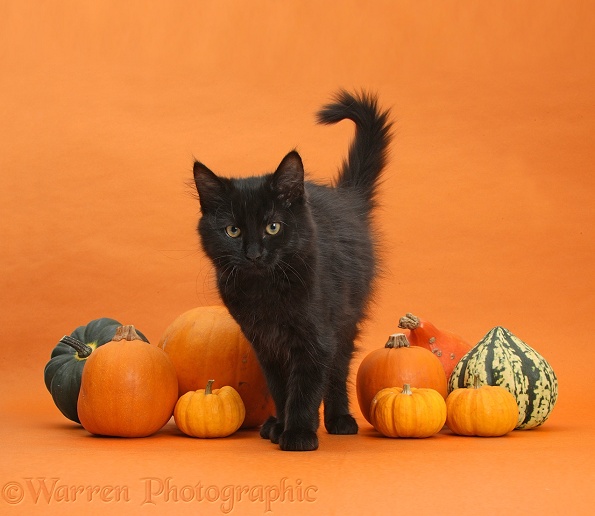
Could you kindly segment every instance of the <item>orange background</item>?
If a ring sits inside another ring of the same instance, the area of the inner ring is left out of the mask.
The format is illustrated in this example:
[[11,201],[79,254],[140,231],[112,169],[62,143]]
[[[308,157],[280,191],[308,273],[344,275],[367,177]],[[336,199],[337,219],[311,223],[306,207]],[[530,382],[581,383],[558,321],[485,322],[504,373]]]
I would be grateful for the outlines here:
[[[106,506],[134,513],[222,514],[224,486],[272,487],[286,478],[295,497],[308,485],[311,501],[276,501],[270,507],[275,514],[430,514],[588,514],[592,505],[595,418],[593,386],[594,245],[595,13],[592,3],[575,1],[477,2],[379,1],[318,2],[314,1],[42,2],[15,0],[0,4],[0,179],[2,303],[0,513],[100,513]],[[557,371],[561,394],[552,416],[541,428],[496,439],[460,438],[445,431],[427,440],[391,440],[378,437],[353,405],[361,427],[359,436],[331,436],[320,430],[321,448],[315,453],[287,454],[247,430],[223,440],[207,441],[181,437],[171,422],[154,437],[132,440],[95,438],[60,415],[43,384],[43,368],[58,338],[97,317],[108,316],[138,327],[155,343],[175,316],[195,306],[217,302],[210,266],[200,252],[195,226],[200,207],[188,187],[194,155],[218,173],[240,175],[272,171],[286,152],[297,146],[312,178],[332,179],[353,135],[353,126],[316,127],[313,114],[338,87],[377,90],[384,106],[391,106],[397,129],[376,218],[383,244],[385,276],[381,279],[353,371],[366,352],[384,344],[402,314],[411,311],[476,343],[492,326],[503,325],[543,354]],[[129,502],[35,500],[25,479],[56,478],[61,486],[128,486]],[[144,504],[147,476],[181,487],[203,483],[213,500],[185,502],[161,495]],[[233,507],[232,514],[264,514],[267,504],[244,498]]]

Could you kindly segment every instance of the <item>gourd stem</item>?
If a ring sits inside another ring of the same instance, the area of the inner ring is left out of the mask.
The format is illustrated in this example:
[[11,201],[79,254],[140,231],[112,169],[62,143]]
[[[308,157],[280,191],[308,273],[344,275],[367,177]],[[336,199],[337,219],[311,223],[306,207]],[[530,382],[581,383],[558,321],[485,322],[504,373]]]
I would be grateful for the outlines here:
[[133,325],[126,325],[118,327],[112,340],[117,342],[118,341],[125,340],[129,341],[136,340],[142,340],[136,331]]
[[385,344],[385,348],[396,348],[409,347],[409,343],[407,338],[405,334],[401,333],[390,335],[388,342]]
[[398,325],[399,328],[414,330],[418,328],[420,324],[420,321],[418,317],[408,312],[405,316],[400,318]]
[[82,359],[88,357],[92,353],[93,349],[89,346],[81,341],[69,335],[65,335],[59,342],[67,345],[73,348],[77,352],[77,356]]
[[209,379],[211,380],[208,380],[205,390],[205,395],[209,395],[212,394],[212,384],[213,384],[215,380],[213,379]]
[[408,395],[412,395],[413,394],[411,390],[410,384],[406,384],[408,383],[404,384],[402,391],[402,394]]

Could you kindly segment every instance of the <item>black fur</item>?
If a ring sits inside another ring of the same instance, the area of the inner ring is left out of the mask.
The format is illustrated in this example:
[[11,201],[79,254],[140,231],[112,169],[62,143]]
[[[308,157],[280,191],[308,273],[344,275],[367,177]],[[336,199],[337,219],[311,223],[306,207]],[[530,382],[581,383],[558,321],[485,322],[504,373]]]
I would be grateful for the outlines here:
[[204,250],[215,266],[219,291],[225,304],[255,349],[276,406],[276,417],[269,418],[261,428],[261,436],[279,444],[282,450],[315,450],[318,446],[319,406],[324,400],[324,424],[330,434],[354,434],[359,429],[349,410],[346,382],[359,324],[364,316],[377,267],[374,252],[374,240],[369,218],[377,181],[386,161],[390,127],[388,112],[380,112],[375,98],[364,94],[356,96],[341,90],[333,103],[326,106],[317,114],[319,122],[329,124],[348,118],[356,123],[356,135],[334,187],[324,186],[305,180],[302,160],[296,151],[289,152],[273,174],[237,179],[228,179],[216,175],[198,161],[194,165],[194,177],[200,200],[202,214],[198,228]]

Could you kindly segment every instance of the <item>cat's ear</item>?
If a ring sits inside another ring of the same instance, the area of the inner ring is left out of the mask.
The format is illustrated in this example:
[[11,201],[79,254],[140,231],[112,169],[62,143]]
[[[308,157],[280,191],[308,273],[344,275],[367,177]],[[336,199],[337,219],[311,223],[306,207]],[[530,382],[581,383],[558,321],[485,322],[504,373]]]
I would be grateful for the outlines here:
[[225,180],[220,178],[203,164],[195,160],[193,168],[194,179],[203,213],[214,210],[225,200],[227,188]]
[[272,177],[271,186],[277,198],[283,202],[287,208],[293,203],[303,199],[304,195],[304,170],[301,158],[296,151],[292,151],[284,157],[277,169]]

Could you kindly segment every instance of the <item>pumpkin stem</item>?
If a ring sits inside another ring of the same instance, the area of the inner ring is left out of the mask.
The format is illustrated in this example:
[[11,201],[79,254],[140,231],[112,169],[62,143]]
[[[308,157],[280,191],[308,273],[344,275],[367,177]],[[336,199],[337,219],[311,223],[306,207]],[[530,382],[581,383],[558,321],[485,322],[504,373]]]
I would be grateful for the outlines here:
[[414,330],[418,328],[420,324],[420,321],[418,317],[408,312],[405,316],[400,318],[398,325],[399,328]]
[[409,343],[407,338],[405,334],[401,333],[397,333],[390,336],[388,341],[385,345],[385,348],[396,348],[409,347]]
[[412,395],[410,384],[405,383],[402,390],[402,394],[408,395]]
[[211,380],[208,380],[205,390],[205,395],[209,395],[212,394],[212,386],[215,380],[213,379],[209,379]]
[[129,341],[136,340],[142,340],[136,331],[133,325],[124,325],[119,327],[118,327],[112,340],[113,341],[118,341],[125,340]]
[[481,381],[478,374],[473,377],[473,387],[474,389],[478,389],[482,386]]
[[77,353],[78,358],[83,359],[88,357],[92,353],[93,349],[89,346],[81,341],[69,335],[65,335],[59,342],[67,345],[73,348]]

